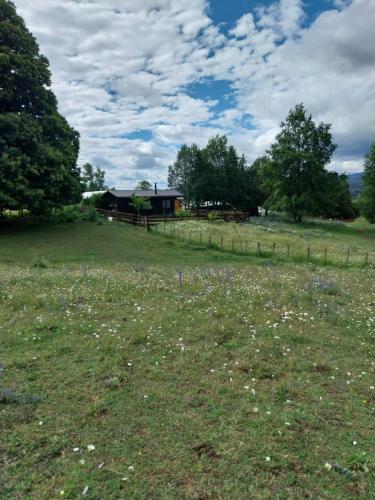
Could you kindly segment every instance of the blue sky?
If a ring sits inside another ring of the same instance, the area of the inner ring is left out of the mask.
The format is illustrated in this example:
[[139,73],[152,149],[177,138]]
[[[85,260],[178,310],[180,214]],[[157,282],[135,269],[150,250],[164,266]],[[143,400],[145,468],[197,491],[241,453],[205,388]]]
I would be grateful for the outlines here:
[[181,143],[204,145],[213,134],[225,134],[250,163],[267,150],[278,132],[280,122],[292,107],[302,101],[315,120],[331,123],[337,150],[329,168],[352,173],[362,169],[363,157],[375,137],[375,29],[375,1],[371,0],[95,0],[88,2],[49,0],[15,0],[16,7],[38,40],[42,52],[49,58],[53,77],[53,88],[58,98],[61,111],[81,134],[80,164],[89,161],[105,169],[109,183],[119,188],[131,188],[139,180],[145,178],[162,186],[166,183],[168,164],[173,162]]

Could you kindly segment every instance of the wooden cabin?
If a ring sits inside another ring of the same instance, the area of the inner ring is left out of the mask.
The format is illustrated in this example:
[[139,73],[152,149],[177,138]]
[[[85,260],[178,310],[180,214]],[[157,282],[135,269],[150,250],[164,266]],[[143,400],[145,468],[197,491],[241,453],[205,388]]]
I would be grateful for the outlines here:
[[108,210],[117,209],[118,212],[132,213],[136,213],[136,211],[132,205],[132,196],[134,195],[150,199],[151,209],[144,210],[140,213],[144,215],[173,215],[181,206],[182,193],[171,189],[163,190],[159,190],[155,185],[155,189],[145,190],[108,190],[102,195],[101,208]]

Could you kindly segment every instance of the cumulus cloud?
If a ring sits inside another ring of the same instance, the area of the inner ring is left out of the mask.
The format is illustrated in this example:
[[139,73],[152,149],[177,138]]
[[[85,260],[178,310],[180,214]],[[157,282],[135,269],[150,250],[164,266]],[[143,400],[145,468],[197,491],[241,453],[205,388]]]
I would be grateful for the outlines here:
[[[212,135],[225,132],[234,144],[252,160],[265,151],[277,133],[279,123],[295,103],[304,102],[315,119],[332,122],[335,139],[339,146],[333,168],[355,170],[360,168],[360,159],[375,135],[375,57],[372,48],[375,44],[375,2],[371,0],[335,0],[331,10],[323,12],[310,25],[301,0],[276,0],[268,6],[247,11],[227,33],[209,17],[209,11],[216,6],[206,0],[71,0],[15,0],[15,4],[50,61],[54,88],[62,112],[81,133],[81,162],[90,161],[106,168],[110,185],[132,187],[136,181],[144,177],[164,183],[168,165],[174,158],[179,145],[184,142],[203,144]],[[202,84],[208,79],[229,82],[232,97],[230,105],[222,99],[192,96],[191,85]]]

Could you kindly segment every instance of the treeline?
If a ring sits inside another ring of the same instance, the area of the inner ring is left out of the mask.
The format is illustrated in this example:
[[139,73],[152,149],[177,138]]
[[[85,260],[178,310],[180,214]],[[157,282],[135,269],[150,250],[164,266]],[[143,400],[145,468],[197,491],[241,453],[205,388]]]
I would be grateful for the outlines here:
[[201,149],[196,145],[189,146],[185,145],[180,149],[175,163],[169,167],[168,183],[169,187],[178,189],[184,196],[185,203],[188,208],[202,206],[207,204],[216,208],[230,208],[253,211],[263,202],[263,196],[257,178],[256,171],[248,166],[244,156],[240,156],[234,147],[228,144],[227,136],[217,136],[210,139],[206,147]]
[[238,209],[256,213],[259,206],[288,213],[298,222],[305,215],[348,218],[355,216],[347,176],[327,171],[326,166],[330,163],[335,147],[330,130],[330,125],[321,123],[317,126],[306,112],[305,107],[301,104],[291,110],[285,122],[281,122],[281,130],[269,151],[249,166],[244,156],[239,154],[233,146],[229,145],[226,136],[217,136],[210,139],[206,147],[200,148],[194,144],[190,146],[184,145],[179,151],[175,163],[169,167],[168,183],[170,187],[180,190],[184,195],[188,208],[205,205],[215,208]]

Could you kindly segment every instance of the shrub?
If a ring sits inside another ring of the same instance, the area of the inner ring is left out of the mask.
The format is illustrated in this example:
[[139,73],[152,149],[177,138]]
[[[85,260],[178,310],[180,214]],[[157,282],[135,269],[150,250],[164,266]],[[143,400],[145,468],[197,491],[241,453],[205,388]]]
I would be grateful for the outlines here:
[[100,208],[101,206],[102,196],[104,195],[100,194],[95,194],[87,198],[83,199],[82,204],[83,207],[91,207]]
[[183,209],[178,209],[175,211],[175,215],[180,218],[188,217],[192,215],[190,211]]
[[69,223],[73,223],[78,221],[82,219],[82,215],[80,212],[79,213],[75,207],[69,206],[70,207],[65,207],[60,213],[56,215],[56,218],[57,222]]
[[85,220],[91,222],[99,222],[99,215],[96,210],[95,208],[91,207],[83,212],[82,215],[82,220]]
[[207,216],[208,220],[208,221],[213,222],[215,222],[217,219],[217,214],[215,212],[211,211],[210,211]]

